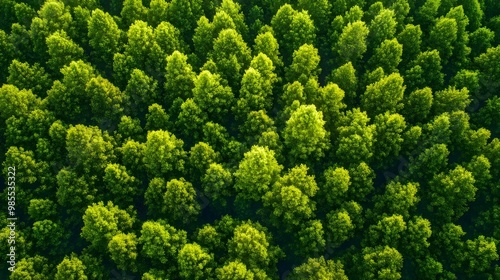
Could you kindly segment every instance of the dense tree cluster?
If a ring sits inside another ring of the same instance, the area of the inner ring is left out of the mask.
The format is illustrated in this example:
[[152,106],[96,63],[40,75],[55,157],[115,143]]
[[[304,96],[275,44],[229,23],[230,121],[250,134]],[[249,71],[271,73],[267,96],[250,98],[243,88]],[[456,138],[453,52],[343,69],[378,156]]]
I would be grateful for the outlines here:
[[0,154],[2,165],[2,199],[6,203],[8,167],[15,167],[16,259],[15,272],[9,272],[7,212],[1,210],[1,264],[1,279],[109,279],[122,272],[140,279],[470,279],[500,279],[500,6],[496,0],[219,0],[133,0],[89,1],[59,0],[33,1],[0,0]]

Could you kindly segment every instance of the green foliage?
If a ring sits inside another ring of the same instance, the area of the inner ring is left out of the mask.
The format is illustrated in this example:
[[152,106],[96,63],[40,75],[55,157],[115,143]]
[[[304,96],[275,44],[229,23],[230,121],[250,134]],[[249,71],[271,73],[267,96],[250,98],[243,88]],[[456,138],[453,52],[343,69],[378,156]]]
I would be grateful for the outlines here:
[[54,279],[58,280],[69,279],[79,279],[84,280],[88,279],[84,271],[86,268],[80,259],[75,255],[69,257],[65,257],[63,261],[56,267],[57,271],[55,275]]
[[329,260],[325,260],[323,256],[317,258],[309,258],[306,262],[299,266],[294,268],[291,279],[315,279],[322,280],[331,279],[348,280],[347,276],[344,274],[343,265],[338,261]]
[[[500,76],[500,5],[494,0],[298,0],[294,1],[176,0],[84,0],[0,0],[0,155],[5,186],[1,192],[11,211],[1,213],[0,243],[5,254],[0,265],[2,279],[110,279],[121,273],[145,279],[397,279],[499,279],[500,201],[500,99],[498,95]],[[16,255],[15,272],[9,260],[12,250]]]
[[87,208],[83,217],[83,221],[84,225],[81,231],[81,236],[91,244],[95,248],[98,250],[105,250],[108,244],[116,234],[126,231],[132,228],[135,219],[129,215],[126,211],[119,208],[109,201],[106,205],[101,202],[97,203],[94,203]]
[[161,130],[157,130],[153,131],[149,131],[147,135],[147,140],[145,144],[144,155],[144,159],[143,159],[146,170],[153,176],[171,176],[172,172],[180,172],[184,171],[184,166],[186,153],[183,149],[183,140],[177,139],[174,135],[167,131]]
[[363,250],[362,263],[361,267],[365,270],[361,272],[365,279],[401,279],[401,271],[403,264],[403,259],[401,254],[395,249],[388,246],[381,246],[379,247],[367,247]]
[[375,127],[372,125],[368,125],[369,119],[366,113],[357,108],[350,111],[348,111],[345,115],[341,117],[340,124],[337,130],[339,136],[337,144],[336,156],[341,162],[348,163],[358,163],[363,160],[368,161],[373,155],[373,146]]
[[208,275],[210,275],[212,270],[211,266],[213,266],[213,257],[203,250],[201,246],[195,243],[188,243],[183,246],[179,251],[178,256],[179,273],[182,278],[187,279],[206,279]]
[[325,123],[322,113],[317,111],[316,107],[313,105],[302,105],[292,113],[290,117],[287,121],[283,133],[284,143],[290,150],[291,162],[302,161],[315,158],[316,159],[323,157],[329,143],[329,133],[324,129]]
[[186,231],[178,230],[171,226],[160,220],[161,221],[147,221],[142,224],[141,234],[139,238],[139,242],[142,246],[142,254],[146,257],[158,263],[164,264],[173,259],[187,242],[187,236]]
[[88,23],[88,31],[89,43],[93,50],[92,57],[98,57],[108,64],[112,62],[113,55],[121,49],[120,42],[121,34],[122,32],[113,18],[110,14],[99,9],[92,11],[92,15]]
[[361,99],[362,106],[370,116],[374,116],[378,114],[382,114],[386,112],[394,113],[401,109],[403,105],[398,104],[403,98],[405,88],[403,79],[398,73],[393,73],[386,77],[384,77],[375,83],[368,85],[364,94]]
[[235,182],[234,189],[247,199],[257,200],[269,190],[270,185],[276,181],[283,167],[276,161],[273,151],[266,147],[252,146],[251,150],[245,153],[243,159],[239,164],[238,169],[234,172]]
[[339,59],[341,63],[351,62],[355,63],[361,59],[363,55],[367,50],[367,45],[366,41],[369,33],[369,29],[363,21],[357,21],[353,23],[348,23],[343,29],[338,41],[334,49],[338,53]]
[[110,253],[111,258],[116,264],[119,269],[125,270],[129,270],[136,271],[136,266],[135,262],[138,256],[137,247],[138,242],[137,238],[135,234],[130,234],[118,233],[112,237],[108,244],[108,249]]

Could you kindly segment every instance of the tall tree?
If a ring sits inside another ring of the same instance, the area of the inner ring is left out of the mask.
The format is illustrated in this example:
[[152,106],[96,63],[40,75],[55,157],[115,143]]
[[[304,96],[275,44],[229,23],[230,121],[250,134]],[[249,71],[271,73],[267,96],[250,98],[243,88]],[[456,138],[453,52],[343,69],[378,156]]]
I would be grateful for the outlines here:
[[168,178],[177,172],[183,172],[184,168],[186,153],[183,148],[184,142],[168,131],[160,130],[149,131],[147,135],[147,140],[145,144],[144,157],[144,164],[149,174],[160,177],[164,176]]
[[395,113],[403,107],[401,103],[400,103],[403,99],[405,88],[403,78],[397,73],[393,73],[372,84],[368,85],[365,92],[361,98],[361,102],[362,108],[366,110],[368,114],[373,117],[378,114],[382,114],[386,112]]
[[251,150],[245,154],[243,159],[240,163],[237,170],[234,172],[235,182],[234,188],[246,199],[257,201],[268,191],[270,186],[276,181],[283,167],[276,161],[273,151],[266,147],[252,146]]
[[326,130],[322,112],[318,112],[314,105],[301,105],[298,109],[293,112],[287,121],[283,133],[285,144],[288,148],[291,162],[299,162],[311,160],[315,161],[324,156],[329,144],[329,134]]

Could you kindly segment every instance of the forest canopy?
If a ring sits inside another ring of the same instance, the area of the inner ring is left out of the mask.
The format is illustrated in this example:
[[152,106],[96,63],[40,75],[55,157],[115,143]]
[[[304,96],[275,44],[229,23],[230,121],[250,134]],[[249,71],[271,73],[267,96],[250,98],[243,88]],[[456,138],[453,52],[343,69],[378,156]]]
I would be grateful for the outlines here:
[[500,2],[495,0],[135,0],[27,0],[0,0],[0,139],[2,210],[0,279],[141,279],[146,280],[179,279],[265,279],[500,279]]

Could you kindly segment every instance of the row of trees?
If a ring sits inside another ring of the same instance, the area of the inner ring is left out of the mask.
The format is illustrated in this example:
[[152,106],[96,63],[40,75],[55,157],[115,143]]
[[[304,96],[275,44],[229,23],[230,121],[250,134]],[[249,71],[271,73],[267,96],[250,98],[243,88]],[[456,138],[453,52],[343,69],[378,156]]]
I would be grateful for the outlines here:
[[[500,6],[493,0],[363,0],[233,1],[172,0],[78,1],[61,0],[31,1],[0,0],[0,80],[0,144],[4,175],[10,166],[16,166],[16,249],[17,263],[11,279],[109,279],[121,271],[145,279],[495,279],[500,277],[499,248],[500,179],[499,102]],[[6,212],[0,212],[4,224],[0,233],[2,251],[8,252],[10,229],[6,227]],[[0,268],[7,272],[6,254]]]

